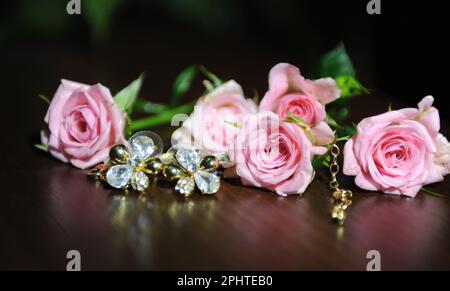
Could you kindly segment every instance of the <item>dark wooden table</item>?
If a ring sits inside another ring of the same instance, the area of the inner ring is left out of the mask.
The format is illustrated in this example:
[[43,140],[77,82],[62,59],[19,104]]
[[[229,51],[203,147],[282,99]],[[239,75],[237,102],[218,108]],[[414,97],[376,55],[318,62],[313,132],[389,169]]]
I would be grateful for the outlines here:
[[[344,184],[354,189],[354,203],[349,209],[345,227],[337,227],[329,218],[330,195],[327,172],[321,170],[302,198],[294,197],[283,198],[266,191],[242,187],[235,183],[223,182],[220,192],[212,197],[203,197],[198,194],[189,199],[180,198],[167,186],[154,184],[148,193],[141,195],[131,193],[127,195],[97,185],[88,179],[82,171],[61,163],[33,148],[32,144],[36,142],[46,108],[35,96],[39,93],[50,93],[56,89],[58,76],[72,68],[74,73],[63,77],[89,82],[100,79],[117,90],[141,68],[129,68],[127,76],[117,77],[128,64],[134,63],[132,54],[125,58],[117,58],[116,73],[111,73],[113,65],[105,62],[112,57],[106,53],[103,59],[83,58],[69,53],[59,54],[51,50],[41,58],[11,49],[5,57],[7,64],[4,68],[14,80],[3,84],[1,161],[0,230],[0,269],[37,269],[66,270],[66,253],[73,249],[80,251],[82,270],[346,270],[366,270],[368,250],[379,250],[382,270],[411,270],[450,269],[450,222],[449,177],[442,183],[430,186],[431,190],[442,193],[444,197],[440,198],[421,193],[414,199],[372,193],[356,189],[351,179],[342,177]],[[384,112],[392,99],[373,94],[356,98],[352,102],[352,121],[358,121],[364,116]],[[274,62],[270,59],[250,69],[235,70],[237,77],[252,84],[262,84],[259,88],[266,89],[266,72]],[[168,87],[169,83],[164,77],[173,76],[177,70],[172,67],[150,75],[150,84]],[[168,140],[170,129],[154,129]],[[443,132],[449,137],[449,123],[443,119]],[[148,59],[142,65],[150,68],[152,60]],[[227,72],[232,72],[234,67],[225,65]],[[46,64],[53,64],[57,67],[50,70]],[[102,67],[101,72],[88,68]],[[151,86],[147,85],[143,91],[148,93]],[[410,102],[417,103],[422,96]]]

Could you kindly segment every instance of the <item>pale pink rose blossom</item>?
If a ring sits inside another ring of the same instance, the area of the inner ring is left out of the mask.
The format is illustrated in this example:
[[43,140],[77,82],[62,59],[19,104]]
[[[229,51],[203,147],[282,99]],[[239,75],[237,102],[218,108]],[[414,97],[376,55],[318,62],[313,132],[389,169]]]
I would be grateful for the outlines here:
[[108,88],[98,84],[91,86],[66,80],[62,80],[60,85],[52,100],[45,117],[45,121],[49,127],[41,132],[41,140],[43,144],[47,146],[50,154],[63,162],[70,163],[76,167],[83,169],[93,166],[107,158],[110,147],[116,144],[125,142],[123,133],[124,129],[125,117],[116,104]]
[[337,99],[340,95],[340,91],[334,79],[330,78],[326,78],[315,80],[310,80],[306,79],[300,74],[300,70],[296,67],[290,64],[284,63],[279,63],[272,68],[269,74],[269,89],[262,100],[259,106],[260,110],[268,110],[277,113],[281,119],[285,120],[289,112],[300,118],[311,127],[311,132],[314,137],[314,143],[317,145],[325,145],[331,143],[334,139],[334,132],[326,122],[326,114],[325,105]]
[[196,104],[192,113],[183,123],[181,127],[172,133],[172,145],[183,143],[192,144],[211,154],[222,154],[227,152],[229,143],[232,143],[248,115],[257,112],[257,107],[253,101],[245,98],[241,86],[233,80],[231,80],[216,88],[205,96],[200,98]]
[[264,111],[249,116],[230,150],[230,157],[235,163],[235,172],[240,178],[243,185],[263,188],[274,191],[278,194],[284,196],[292,194],[300,194],[304,192],[312,180],[313,176],[312,158],[316,154],[324,154],[327,148],[313,146],[311,142],[297,125],[280,120],[279,116],[272,112],[268,111]]
[[356,176],[355,183],[361,188],[368,190],[408,196],[413,197],[418,193],[422,186],[443,180],[443,176],[447,175],[450,171],[450,145],[446,138],[440,133],[440,122],[438,110],[432,104],[434,100],[432,96],[427,96],[418,104],[418,108],[407,108],[389,112],[363,119],[357,126],[357,134],[345,144],[343,172],[347,175]]

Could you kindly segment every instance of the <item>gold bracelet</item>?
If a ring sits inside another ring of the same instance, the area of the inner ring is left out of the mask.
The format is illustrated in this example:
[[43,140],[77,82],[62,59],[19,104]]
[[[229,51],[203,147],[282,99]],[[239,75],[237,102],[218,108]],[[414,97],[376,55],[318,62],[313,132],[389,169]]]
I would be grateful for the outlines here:
[[332,205],[331,215],[332,219],[336,221],[339,225],[343,225],[346,218],[345,211],[352,203],[352,192],[347,189],[341,189],[338,182],[336,177],[339,172],[340,168],[337,160],[340,153],[340,149],[337,144],[333,144],[330,150],[331,157],[332,159],[329,168],[331,175],[331,180],[329,186],[333,191],[332,197],[333,207]]

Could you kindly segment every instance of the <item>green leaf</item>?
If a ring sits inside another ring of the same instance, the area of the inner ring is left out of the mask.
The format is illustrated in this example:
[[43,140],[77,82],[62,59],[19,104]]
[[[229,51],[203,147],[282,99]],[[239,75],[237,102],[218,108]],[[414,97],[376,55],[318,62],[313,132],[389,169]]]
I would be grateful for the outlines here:
[[138,79],[134,81],[129,85],[116,94],[114,98],[120,110],[125,113],[131,114],[134,104],[136,101],[143,82],[144,76],[144,74],[141,74]]
[[313,159],[312,164],[314,169],[317,170],[319,166],[324,166],[322,167],[328,168],[329,166],[330,156],[328,153],[321,156],[318,156]]
[[338,46],[323,56],[320,62],[320,70],[319,68],[320,77],[330,77],[334,78],[345,75],[351,76],[355,76],[355,70],[342,42]]
[[286,121],[296,123],[297,125],[306,129],[308,129],[311,127],[300,117],[295,115],[290,112],[287,113],[288,117],[286,120]]
[[82,1],[82,7],[83,11],[82,14],[86,19],[91,29],[92,35],[95,42],[99,43],[105,40],[110,30],[110,26],[112,21],[122,2],[122,0],[90,0],[86,1]]
[[347,140],[351,139],[351,136],[340,136],[342,137],[338,137],[336,140],[336,142],[345,141],[349,141]]
[[354,76],[348,75],[341,75],[335,77],[335,82],[336,80],[337,85],[341,91],[341,94],[340,98],[343,99],[349,98],[358,95],[365,94],[369,93],[369,90],[363,86],[360,82],[358,82]]
[[205,95],[214,90],[215,87],[214,86],[210,80],[203,80],[203,82],[202,82],[205,88],[205,90],[204,95]]
[[176,107],[168,109],[164,111],[159,114],[133,121],[130,127],[130,131],[134,132],[148,128],[166,124],[171,122],[173,116],[177,114],[187,114],[192,112],[197,100],[192,101],[187,103]]
[[42,144],[34,144],[34,147],[38,149],[43,151],[48,152],[48,147],[46,145]]
[[188,91],[191,86],[192,82],[196,76],[198,72],[198,68],[195,64],[184,69],[177,77],[173,85],[173,89],[172,96],[170,101],[170,105],[173,106],[177,105],[182,96]]
[[355,124],[351,124],[353,125],[348,125],[344,126],[342,130],[340,132],[341,136],[347,136],[351,137],[355,135],[357,131],[356,126]]
[[439,193],[434,192],[424,187],[422,187],[421,190],[426,193],[433,196],[438,197],[443,197],[443,195]]
[[223,84],[223,80],[222,80],[214,74],[209,71],[202,65],[200,65],[199,68],[202,73],[213,82],[214,87],[217,87]]
[[340,125],[327,113],[327,117],[326,122],[331,126],[337,129],[341,129],[344,128]]
[[127,113],[125,116],[125,133],[126,139],[128,139],[132,136],[132,132],[133,133],[131,128],[132,128],[133,121],[129,115]]
[[349,111],[348,107],[342,107],[339,111],[337,117],[339,121],[342,121],[348,118],[349,116],[350,111]]
[[37,95],[39,96],[39,98],[48,104],[50,104],[50,99],[46,96],[42,94]]
[[315,157],[312,161],[313,168],[316,170],[322,163],[322,159],[319,155],[319,157]]
[[152,114],[157,114],[162,112],[168,109],[168,107],[166,104],[156,103],[140,99],[137,99],[134,105],[134,110],[136,110],[143,113]]
[[286,119],[287,122],[292,122],[304,129],[304,132],[310,141],[314,144],[316,144],[317,140],[315,136],[311,133],[311,128],[303,119],[298,116],[293,115],[291,112],[287,112],[288,116]]

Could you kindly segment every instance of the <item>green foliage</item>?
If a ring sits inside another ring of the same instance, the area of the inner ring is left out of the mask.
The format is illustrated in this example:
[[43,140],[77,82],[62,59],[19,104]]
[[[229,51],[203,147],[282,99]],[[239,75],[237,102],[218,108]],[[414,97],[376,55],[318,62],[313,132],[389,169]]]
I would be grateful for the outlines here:
[[196,100],[184,104],[173,108],[169,108],[161,113],[137,120],[135,120],[131,123],[130,130],[134,132],[148,128],[163,125],[171,122],[173,116],[177,114],[186,114],[191,113],[193,109],[196,102]]
[[82,0],[81,6],[82,8],[82,15],[84,15],[91,28],[93,38],[96,43],[100,42],[104,40],[107,36],[109,32],[112,20],[121,4],[123,0]]
[[289,112],[287,113],[288,117],[286,121],[291,122],[292,122],[303,128],[308,129],[311,127],[300,117],[295,115],[290,112]]
[[171,106],[174,106],[178,104],[181,98],[190,88],[198,72],[198,67],[195,65],[191,65],[182,71],[177,77],[173,85],[172,95],[170,103]]
[[222,80],[214,74],[208,70],[202,65],[200,65],[200,71],[210,80],[211,80],[215,88],[223,84],[223,80]]
[[344,44],[340,43],[338,46],[326,54],[321,58],[320,64],[320,68],[319,72],[321,77],[329,77],[336,78],[340,76],[355,76],[355,70],[353,65],[346,51]]
[[34,147],[45,152],[49,151],[48,150],[48,147],[46,145],[42,144],[34,144]]
[[[133,132],[147,128],[162,125],[170,122],[172,118],[175,114],[187,114],[193,111],[196,100],[184,104],[178,105],[179,102],[182,97],[190,88],[198,72],[201,71],[209,80],[214,88],[223,84],[222,80],[203,66],[192,65],[183,70],[177,77],[174,82],[172,96],[169,105],[150,102],[149,101],[137,100],[134,106],[137,109],[142,112],[151,113],[152,115],[138,120],[134,120],[129,126],[129,130]],[[230,124],[234,126],[240,126],[237,124]]]
[[162,112],[168,109],[169,107],[168,105],[160,103],[156,103],[149,101],[139,99],[135,102],[134,106],[134,110],[144,113],[149,114],[157,114]]
[[341,95],[340,98],[342,99],[346,99],[355,96],[369,93],[369,90],[364,87],[354,76],[346,75],[341,75],[343,76],[338,76],[335,78],[337,85],[341,91]]
[[350,99],[355,96],[369,93],[369,90],[362,85],[357,79],[354,67],[344,45],[341,42],[338,46],[326,54],[321,59],[318,70],[320,77],[330,77],[334,78],[341,92],[340,98],[327,106],[327,122],[331,127],[335,129],[336,138],[336,142],[341,141],[345,141],[351,138],[356,132],[356,125],[354,124],[349,125],[344,123],[350,115],[349,102]]
[[290,112],[288,112],[288,116],[286,120],[287,122],[291,122],[303,128],[306,135],[310,141],[314,144],[316,143],[316,137],[312,134],[311,133],[311,127],[301,118],[295,115]]
[[46,95],[40,94],[37,96],[46,103],[49,104],[50,104],[50,97],[49,99]]
[[144,74],[141,74],[138,78],[126,87],[116,94],[114,98],[120,110],[125,113],[131,114],[133,109],[134,104],[136,101],[142,85],[144,77]]
[[336,122],[334,118],[332,118],[328,113],[327,115],[326,122],[332,127],[336,129],[342,129],[343,127]]
[[442,196],[443,198],[443,195],[439,193],[435,192],[432,191],[424,187],[422,187],[421,190],[422,191],[426,193],[427,194],[437,197],[441,198]]
[[327,151],[327,153],[321,156],[318,156],[313,159],[312,164],[314,169],[317,170],[320,166],[328,168],[329,166],[330,161],[331,157],[329,153]]

